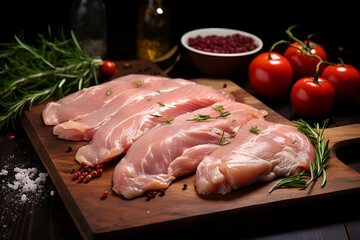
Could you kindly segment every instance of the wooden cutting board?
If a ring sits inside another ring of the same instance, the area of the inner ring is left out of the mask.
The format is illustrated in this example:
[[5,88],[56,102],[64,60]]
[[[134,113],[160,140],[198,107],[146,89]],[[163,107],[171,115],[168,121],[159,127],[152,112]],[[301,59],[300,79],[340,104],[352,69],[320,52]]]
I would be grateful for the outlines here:
[[[245,187],[226,195],[218,195],[202,196],[197,194],[194,188],[194,175],[187,176],[177,180],[167,189],[163,197],[158,196],[146,202],[146,196],[131,200],[126,200],[111,191],[113,169],[120,160],[121,156],[103,167],[104,172],[103,176],[87,183],[78,183],[72,179],[72,168],[78,169],[79,165],[74,159],[77,150],[87,142],[75,142],[58,139],[52,132],[53,127],[44,125],[41,116],[41,112],[46,103],[38,106],[34,106],[31,111],[27,111],[22,115],[21,122],[62,199],[83,237],[88,239],[116,237],[135,234],[152,229],[160,229],[170,227],[180,228],[199,223],[206,218],[236,214],[251,208],[262,209],[281,204],[294,203],[329,198],[339,194],[358,193],[360,189],[360,174],[347,166],[337,159],[335,151],[331,154],[327,170],[328,179],[325,188],[320,188],[320,181],[316,182],[312,187],[305,190],[291,189],[279,189],[269,194],[269,190],[274,183],[260,183]],[[223,79],[195,79],[194,81],[201,84],[208,85],[231,92],[235,96],[237,101],[251,105],[259,109],[265,109],[268,113],[267,120],[280,123],[293,124],[272,110],[231,81]],[[330,141],[330,145],[335,149],[345,142],[360,138],[360,124],[326,129],[326,136]],[[130,67],[122,62],[118,63],[119,67],[116,77],[130,73],[139,68],[138,62],[132,61]],[[146,63],[150,67],[137,72],[144,73],[160,70],[150,63]],[[101,199],[101,195],[104,190],[109,191],[109,196],[105,199]],[[186,190],[182,190],[184,183],[188,186]],[[144,62],[139,64],[144,67]]]

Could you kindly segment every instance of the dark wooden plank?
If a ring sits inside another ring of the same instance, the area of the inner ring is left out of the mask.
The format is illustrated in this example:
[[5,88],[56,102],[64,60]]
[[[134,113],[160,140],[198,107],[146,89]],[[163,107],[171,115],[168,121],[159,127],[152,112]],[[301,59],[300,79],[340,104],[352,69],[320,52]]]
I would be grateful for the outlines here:
[[[267,208],[277,204],[286,205],[315,200],[348,193],[359,191],[360,187],[360,175],[336,159],[336,155],[332,153],[327,171],[328,175],[328,181],[325,188],[320,188],[320,183],[316,182],[313,187],[303,191],[295,189],[281,189],[269,194],[268,191],[273,183],[262,183],[243,188],[226,195],[218,195],[202,196],[197,194],[193,186],[194,176],[192,175],[177,180],[167,189],[164,197],[158,197],[147,202],[144,197],[131,200],[125,200],[111,191],[113,169],[121,157],[104,166],[104,175],[88,183],[78,183],[72,180],[71,168],[78,168],[78,163],[75,162],[74,157],[77,150],[87,143],[61,140],[52,134],[52,127],[43,125],[41,112],[45,105],[34,106],[32,111],[23,113],[21,121],[38,154],[78,228],[84,238],[111,237],[137,233],[141,230],[177,225],[185,226],[194,221],[201,220],[205,217],[231,215],[250,209]],[[196,82],[224,89],[234,94],[237,101],[243,102],[268,111],[268,120],[281,123],[292,124],[288,121],[229,80],[219,79],[215,80],[207,79],[195,79]],[[331,141],[331,147],[341,141],[360,137],[360,124],[331,129],[327,135]],[[107,189],[110,193],[107,199],[101,199],[101,193]],[[184,183],[188,184],[187,190],[181,190]],[[66,152],[69,146],[74,150]],[[135,61],[131,64],[144,64]]]
[[356,240],[356,239],[360,239],[360,220],[350,220],[345,222],[346,229],[349,237],[349,239]]
[[273,240],[284,239],[288,240],[307,239],[327,240],[329,239],[344,240],[348,240],[347,234],[343,224],[339,223],[335,223],[337,224],[331,224],[314,228],[309,228],[298,230],[288,231],[281,233],[280,233],[258,238],[258,240]]

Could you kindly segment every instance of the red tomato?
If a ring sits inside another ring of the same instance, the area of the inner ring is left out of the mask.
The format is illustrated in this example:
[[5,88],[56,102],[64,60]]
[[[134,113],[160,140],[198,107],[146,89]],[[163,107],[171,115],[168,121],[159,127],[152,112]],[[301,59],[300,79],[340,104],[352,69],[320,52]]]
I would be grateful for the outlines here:
[[264,98],[270,99],[273,98],[277,98],[285,94],[285,93],[291,84],[292,80],[292,74],[293,74],[291,66],[288,60],[285,57],[275,52],[270,53],[271,59],[269,59],[268,55],[268,51],[259,55],[253,59],[249,66],[249,78],[251,86],[255,93],[256,94]]
[[359,98],[360,90],[360,74],[358,70],[354,67],[350,65],[346,64],[342,65],[341,63],[336,65],[328,65],[324,70],[321,76],[328,80],[334,88],[336,97],[336,101],[340,103],[348,103],[352,101],[355,101],[358,96]]
[[[294,75],[294,81],[304,77],[313,77],[316,70],[316,66],[319,61],[317,58],[304,55],[301,51],[296,48],[289,46],[284,53],[284,57],[286,57],[290,63],[293,69]],[[327,55],[324,49],[321,46],[317,45],[312,47],[310,51],[311,54],[319,56],[323,61],[327,61]],[[298,47],[304,51],[307,51],[299,43],[295,42],[292,44]],[[320,74],[325,67],[323,63],[320,67]],[[314,42],[310,41],[309,42],[310,45],[315,44]],[[304,41],[305,46],[307,41]]]
[[102,65],[100,65],[99,70],[102,76],[106,77],[110,77],[115,71],[116,70],[116,66],[114,62],[109,60],[104,60]]
[[319,117],[329,112],[332,108],[334,104],[335,100],[335,91],[330,82],[323,78],[319,77],[318,79],[318,83],[314,82],[312,78],[303,78],[297,81],[292,88],[290,96],[292,105],[297,113],[305,117]]

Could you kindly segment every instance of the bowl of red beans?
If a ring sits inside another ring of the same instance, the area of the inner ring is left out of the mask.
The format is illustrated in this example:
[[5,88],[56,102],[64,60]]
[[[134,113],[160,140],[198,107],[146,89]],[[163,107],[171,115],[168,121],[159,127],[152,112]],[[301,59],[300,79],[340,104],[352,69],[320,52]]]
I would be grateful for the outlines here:
[[207,76],[220,77],[226,77],[238,75],[247,70],[250,61],[254,58],[256,53],[261,50],[263,43],[261,39],[250,33],[238,30],[222,28],[204,28],[191,31],[184,34],[181,39],[182,45],[186,48],[191,59],[197,69]]

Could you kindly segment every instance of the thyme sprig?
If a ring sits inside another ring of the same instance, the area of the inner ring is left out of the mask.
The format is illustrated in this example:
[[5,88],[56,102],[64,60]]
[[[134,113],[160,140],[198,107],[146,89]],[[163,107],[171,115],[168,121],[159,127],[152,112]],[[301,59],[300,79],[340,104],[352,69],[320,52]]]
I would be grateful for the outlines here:
[[0,128],[3,126],[15,121],[21,114],[25,107],[31,108],[34,104],[39,104],[45,101],[54,95],[60,98],[67,94],[84,88],[94,84],[98,84],[97,73],[98,66],[102,64],[102,59],[96,59],[85,53],[76,38],[73,32],[71,32],[71,37],[67,38],[62,30],[58,37],[53,37],[49,27],[48,37],[39,33],[36,45],[29,45],[21,38],[14,36],[15,42],[1,44],[0,57],[0,104],[1,108],[0,113]]
[[[327,161],[330,156],[331,150],[329,147],[329,140],[326,141],[324,135],[325,128],[327,127],[329,120],[325,120],[321,129],[319,123],[314,124],[314,127],[311,127],[308,123],[301,119],[293,122],[297,124],[297,127],[300,132],[307,136],[314,146],[316,158],[314,162],[312,163],[308,161],[310,172],[303,171],[299,174],[295,175],[279,180],[270,190],[270,192],[276,189],[283,187],[301,188],[304,189],[306,188],[319,177],[322,176],[322,180],[321,187],[325,187],[327,177],[325,169],[327,165]],[[305,178],[309,179],[308,181],[304,181]]]

